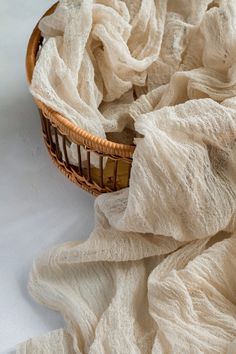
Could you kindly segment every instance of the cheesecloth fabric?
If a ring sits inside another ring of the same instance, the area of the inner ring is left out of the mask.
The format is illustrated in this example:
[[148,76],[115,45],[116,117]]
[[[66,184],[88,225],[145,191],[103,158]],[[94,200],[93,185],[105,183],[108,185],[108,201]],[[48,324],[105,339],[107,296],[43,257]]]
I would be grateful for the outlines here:
[[40,27],[46,39],[39,56],[30,90],[35,97],[61,113],[76,124],[94,134],[105,138],[107,132],[121,132],[127,127],[132,127],[141,135],[135,139],[136,147],[134,155],[129,188],[97,198],[95,204],[96,225],[88,240],[82,243],[75,240],[56,247],[36,260],[29,281],[29,290],[36,300],[62,313],[68,327],[18,345],[17,354],[56,354],[236,354],[236,40],[236,2],[232,0],[145,0],[141,1],[98,0],[61,0],[55,13],[41,21]]

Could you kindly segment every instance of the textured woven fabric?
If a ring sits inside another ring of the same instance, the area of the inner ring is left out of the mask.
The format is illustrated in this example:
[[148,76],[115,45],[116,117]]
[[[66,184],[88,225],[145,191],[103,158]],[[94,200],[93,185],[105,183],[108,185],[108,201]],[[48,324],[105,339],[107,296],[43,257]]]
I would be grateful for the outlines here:
[[143,137],[134,139],[136,143],[129,188],[97,198],[95,203],[96,225],[87,242],[74,241],[58,246],[35,261],[30,277],[29,290],[36,300],[62,313],[68,328],[19,344],[18,353],[52,354],[50,353],[82,354],[236,354],[236,73],[236,2],[232,0],[161,0],[125,1],[111,0],[91,1],[61,0],[57,12],[40,23],[46,40],[37,63],[31,89],[34,96],[56,109],[84,129],[101,136],[107,132],[122,131],[126,126],[133,127]]

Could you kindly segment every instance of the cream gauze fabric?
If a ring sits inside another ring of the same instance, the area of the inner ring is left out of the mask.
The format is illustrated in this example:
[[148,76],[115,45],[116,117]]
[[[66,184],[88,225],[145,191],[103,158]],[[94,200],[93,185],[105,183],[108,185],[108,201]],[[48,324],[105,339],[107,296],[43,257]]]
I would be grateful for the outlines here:
[[55,13],[41,21],[40,27],[46,39],[35,68],[31,89],[35,97],[61,113],[80,127],[103,138],[107,132],[121,132],[127,127],[135,129],[140,137],[135,139],[136,147],[134,155],[129,188],[97,198],[95,204],[96,226],[86,242],[72,241],[56,247],[36,261],[30,276],[29,291],[37,301],[61,313],[67,324],[66,329],[57,330],[39,338],[31,339],[17,347],[17,354],[236,354],[236,0],[153,0],[133,1],[105,0],[95,1],[61,0]]

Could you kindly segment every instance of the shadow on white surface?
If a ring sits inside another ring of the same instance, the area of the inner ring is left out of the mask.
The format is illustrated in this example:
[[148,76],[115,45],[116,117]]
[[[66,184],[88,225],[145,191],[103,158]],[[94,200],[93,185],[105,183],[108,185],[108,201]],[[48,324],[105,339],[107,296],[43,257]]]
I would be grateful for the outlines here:
[[57,244],[73,240],[85,240],[93,228],[93,208],[94,198],[71,183],[56,169],[50,160],[42,140],[40,121],[37,110],[29,93],[26,82],[24,65],[26,45],[32,29],[40,16],[55,1],[43,0],[39,1],[25,0],[12,0],[11,2],[3,0],[1,4],[1,21],[0,26],[2,37],[0,44],[1,60],[0,74],[2,88],[0,92],[0,223],[0,277],[1,281],[0,302],[0,354],[14,354],[16,344],[35,336],[39,336],[64,325],[62,317],[57,313],[34,302],[27,292],[28,275],[34,259],[41,253]]

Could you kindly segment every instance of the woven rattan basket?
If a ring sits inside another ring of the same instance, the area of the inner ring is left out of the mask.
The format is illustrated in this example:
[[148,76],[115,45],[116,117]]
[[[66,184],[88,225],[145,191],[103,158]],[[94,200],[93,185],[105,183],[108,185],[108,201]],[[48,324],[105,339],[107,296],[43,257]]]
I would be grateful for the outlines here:
[[[115,191],[128,186],[133,154],[135,147],[134,145],[119,144],[95,136],[83,130],[58,113],[48,107],[40,101],[35,100],[37,106],[38,106],[40,114],[44,139],[51,158],[58,168],[72,181],[95,196],[105,192]],[[26,70],[29,83],[31,82],[33,72],[36,61],[36,57],[42,41],[42,37],[37,24],[28,43],[26,59]],[[76,144],[77,152],[77,157],[76,162],[71,163],[68,152],[68,144],[72,143]],[[92,167],[91,160],[96,156],[99,162],[99,168]],[[55,3],[43,16],[53,13],[57,5]],[[86,150],[86,161],[81,161],[81,150]]]

